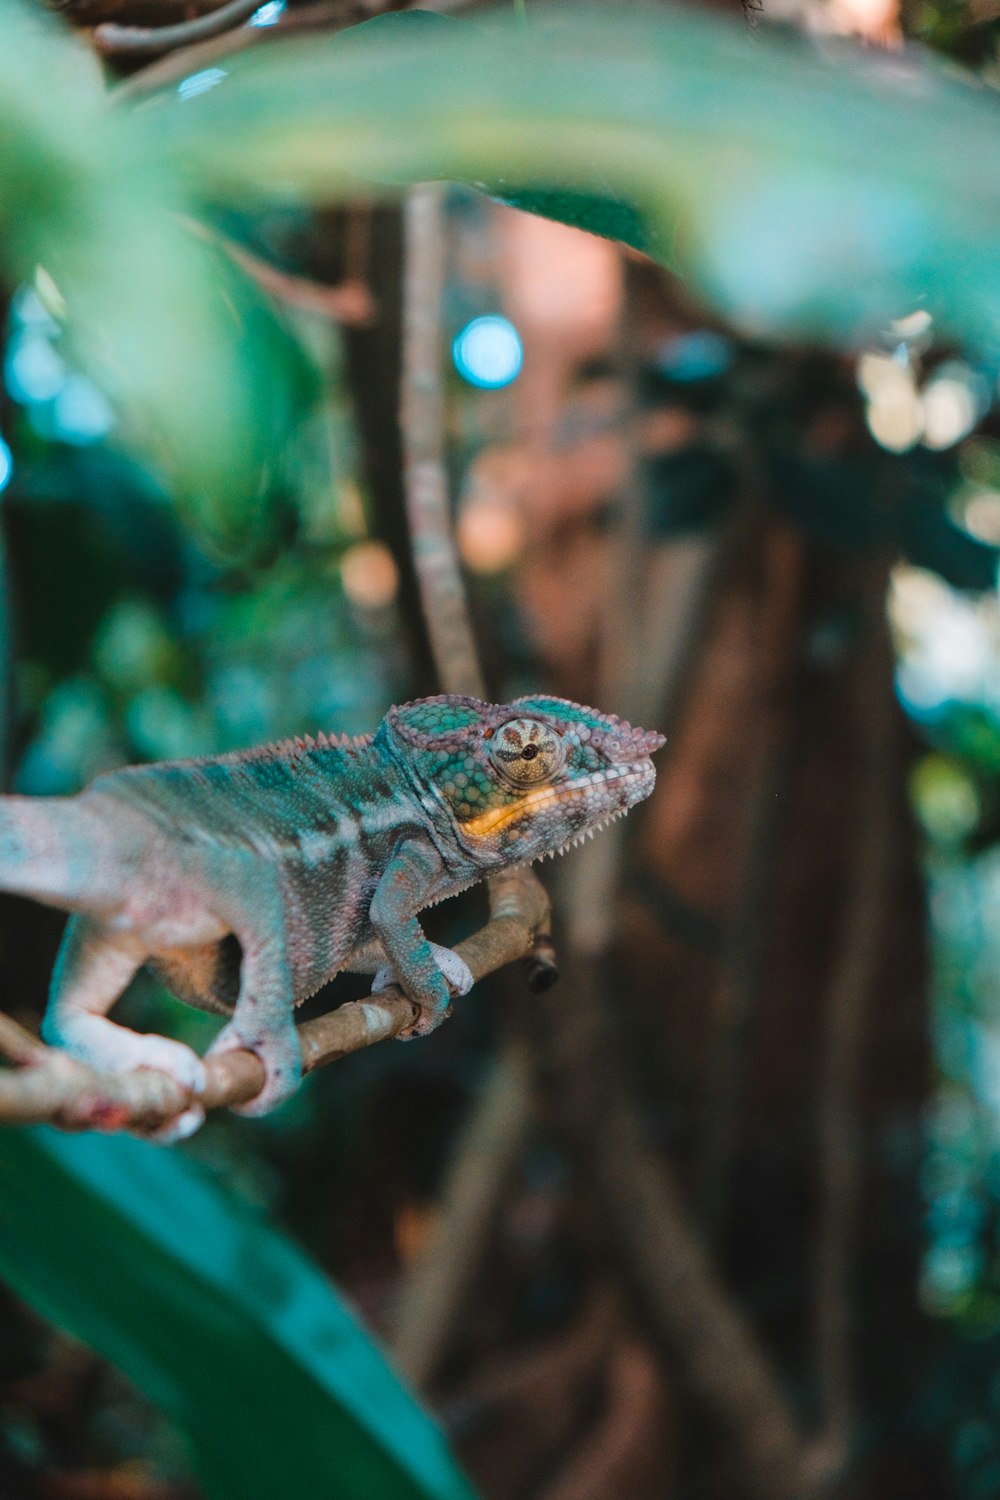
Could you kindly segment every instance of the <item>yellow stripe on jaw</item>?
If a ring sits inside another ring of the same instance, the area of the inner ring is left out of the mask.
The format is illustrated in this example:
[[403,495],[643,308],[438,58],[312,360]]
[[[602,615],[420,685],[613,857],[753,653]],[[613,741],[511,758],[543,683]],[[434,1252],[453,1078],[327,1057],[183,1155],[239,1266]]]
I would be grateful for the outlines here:
[[499,831],[514,821],[523,817],[558,799],[558,792],[553,787],[544,787],[528,792],[512,805],[485,811],[459,824],[461,832],[474,837],[484,837]]

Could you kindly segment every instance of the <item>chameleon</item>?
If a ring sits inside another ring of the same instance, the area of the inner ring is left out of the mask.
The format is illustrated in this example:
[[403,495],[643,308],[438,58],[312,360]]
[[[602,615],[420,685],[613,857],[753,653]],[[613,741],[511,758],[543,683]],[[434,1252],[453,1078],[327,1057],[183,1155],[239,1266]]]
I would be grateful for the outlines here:
[[499,706],[469,696],[438,695],[391,708],[373,735],[351,738],[320,734],[217,756],[122,768],[98,776],[83,792],[67,797],[0,796],[0,887],[70,912],[53,973],[41,1037],[103,1072],[146,1067],[164,1070],[187,1088],[190,1103],[157,1137],[178,1140],[201,1125],[205,1064],[189,1046],[168,1037],[131,1031],[107,1014],[141,967],[148,966],[180,1000],[229,1016],[207,1055],[247,1048],[259,1055],[265,1071],[265,1088],[241,1111],[263,1115],[292,1094],[302,1076],[294,1007],[343,970],[373,975],[373,994],[397,982],[420,1010],[404,1037],[429,1034],[474,980],[460,955],[427,939],[417,919],[420,911],[498,872],[565,851],[649,796],[656,778],[651,758],[665,737],[561,698],[531,695]]

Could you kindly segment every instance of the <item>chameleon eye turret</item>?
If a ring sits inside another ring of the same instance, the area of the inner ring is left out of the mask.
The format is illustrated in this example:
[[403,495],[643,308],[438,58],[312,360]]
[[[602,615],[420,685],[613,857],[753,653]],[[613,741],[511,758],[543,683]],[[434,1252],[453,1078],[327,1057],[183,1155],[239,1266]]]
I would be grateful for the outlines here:
[[507,782],[518,788],[529,788],[554,779],[565,765],[566,753],[562,738],[556,730],[537,720],[526,718],[516,718],[502,725],[493,735],[490,741],[490,758],[494,767]]

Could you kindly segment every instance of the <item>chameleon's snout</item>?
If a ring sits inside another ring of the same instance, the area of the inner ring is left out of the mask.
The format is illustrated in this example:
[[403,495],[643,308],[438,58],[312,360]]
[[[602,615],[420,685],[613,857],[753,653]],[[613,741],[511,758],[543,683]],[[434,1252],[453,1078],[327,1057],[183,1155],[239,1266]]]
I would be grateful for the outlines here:
[[615,761],[628,762],[647,759],[666,744],[665,736],[657,731],[643,729],[608,715],[607,722],[608,727],[600,737],[600,742],[605,753],[610,755]]
[[634,754],[635,758],[647,758],[664,746],[666,738],[662,733],[630,727],[630,732],[627,747]]

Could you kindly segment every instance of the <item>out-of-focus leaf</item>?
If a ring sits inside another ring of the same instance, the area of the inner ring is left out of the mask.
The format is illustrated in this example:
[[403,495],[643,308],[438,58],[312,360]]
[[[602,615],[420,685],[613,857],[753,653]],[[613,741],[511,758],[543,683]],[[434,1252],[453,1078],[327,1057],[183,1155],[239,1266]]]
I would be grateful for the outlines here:
[[650,230],[649,226],[634,206],[610,191],[605,194],[559,189],[552,190],[505,187],[492,195],[509,205],[603,237],[617,240],[654,257],[662,247],[662,242]]
[[995,272],[995,246],[1000,240],[1000,109],[992,92],[957,82],[929,60],[829,50],[703,14],[616,8],[597,13],[532,7],[530,24],[465,22],[440,27],[367,23],[338,38],[278,39],[231,57],[128,108],[128,121],[211,197],[244,200],[345,197],[359,191],[359,179],[385,183],[437,178],[472,180],[496,195],[569,190],[633,204],[656,245],[666,247],[726,315],[748,330],[854,342],[922,306],[942,327],[974,343],[1000,338],[1000,283]]
[[[599,188],[595,182],[589,191],[516,184],[499,180],[486,183],[477,180],[469,185],[483,187],[499,200],[519,209],[601,236],[618,240],[651,255],[657,255],[656,237],[634,205],[623,198],[611,183],[606,182]],[[359,46],[365,53],[374,46],[395,45],[416,35],[430,45],[436,37],[462,34],[467,24],[454,17],[417,9],[403,12],[389,12],[342,31],[336,40],[339,54]],[[405,184],[408,178],[395,179],[397,186]]]
[[116,401],[131,429],[126,439],[147,454],[210,538],[225,547],[252,548],[293,414],[309,393],[302,352],[250,286],[180,217],[191,205],[149,139],[139,140],[108,104],[93,58],[42,13],[7,0],[0,8],[0,267],[8,283],[33,280],[53,313],[66,323],[81,362]]
[[35,1130],[0,1133],[0,1275],[40,1312],[91,1345],[121,1368],[185,1433],[199,1477],[214,1500],[272,1500],[285,1496],[336,1496],[338,1500],[472,1500],[472,1492],[452,1460],[438,1430],[404,1390],[377,1350],[320,1274],[294,1247],[217,1189],[183,1156],[122,1138],[73,1137]]

